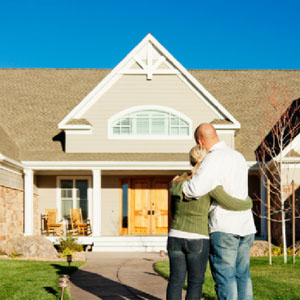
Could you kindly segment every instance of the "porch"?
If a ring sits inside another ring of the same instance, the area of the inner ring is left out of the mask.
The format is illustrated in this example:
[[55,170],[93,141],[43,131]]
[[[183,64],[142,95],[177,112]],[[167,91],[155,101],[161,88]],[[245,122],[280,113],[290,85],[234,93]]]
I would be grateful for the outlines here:
[[[162,236],[78,236],[78,243],[85,245],[92,245],[92,252],[158,252],[162,250],[166,251],[167,235]],[[56,245],[60,237],[50,236],[45,237]]]

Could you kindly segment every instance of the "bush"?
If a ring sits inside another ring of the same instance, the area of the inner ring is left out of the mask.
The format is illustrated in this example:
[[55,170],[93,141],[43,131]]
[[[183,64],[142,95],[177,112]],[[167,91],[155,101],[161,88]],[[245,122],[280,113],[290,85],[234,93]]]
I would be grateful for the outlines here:
[[[272,256],[282,256],[283,254],[283,247],[276,247],[272,248],[271,252],[272,254]],[[293,249],[291,248],[287,248],[287,255],[293,255]],[[266,255],[270,254],[269,253],[268,249],[266,252]]]
[[65,237],[63,237],[59,239],[59,244],[58,248],[59,252],[63,253],[64,257],[65,256],[72,254],[74,252],[79,252],[83,251],[83,248],[81,244],[78,244],[77,239],[72,236],[72,235],[69,234]]

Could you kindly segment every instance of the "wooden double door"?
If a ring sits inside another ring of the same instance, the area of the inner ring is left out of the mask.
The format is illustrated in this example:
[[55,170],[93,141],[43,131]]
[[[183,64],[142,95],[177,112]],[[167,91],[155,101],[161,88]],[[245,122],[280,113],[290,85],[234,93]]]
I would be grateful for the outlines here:
[[169,183],[172,178],[163,176],[161,177],[148,177],[130,178],[129,183],[128,204],[128,234],[135,235],[164,235],[168,233],[169,209]]

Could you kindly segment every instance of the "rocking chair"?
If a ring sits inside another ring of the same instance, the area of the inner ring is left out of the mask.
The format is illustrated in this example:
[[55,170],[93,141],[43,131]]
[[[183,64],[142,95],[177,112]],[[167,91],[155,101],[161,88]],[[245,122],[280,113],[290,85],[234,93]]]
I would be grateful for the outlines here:
[[91,228],[90,221],[88,218],[85,224],[82,219],[82,212],[81,208],[77,209],[74,209],[70,208],[70,216],[72,228],[72,232],[73,234],[84,235],[90,235],[92,232]]
[[45,209],[44,221],[45,231],[47,235],[51,234],[56,235],[62,235],[64,231],[62,223],[57,223],[57,216],[58,210],[56,209]]

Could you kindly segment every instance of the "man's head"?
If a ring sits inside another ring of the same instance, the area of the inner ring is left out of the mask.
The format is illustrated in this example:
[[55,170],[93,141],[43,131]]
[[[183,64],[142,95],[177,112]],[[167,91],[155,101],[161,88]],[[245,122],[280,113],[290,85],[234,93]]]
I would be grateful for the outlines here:
[[206,123],[202,123],[196,128],[194,136],[197,144],[201,144],[203,146],[208,150],[214,145],[220,141],[215,129],[211,124]]

